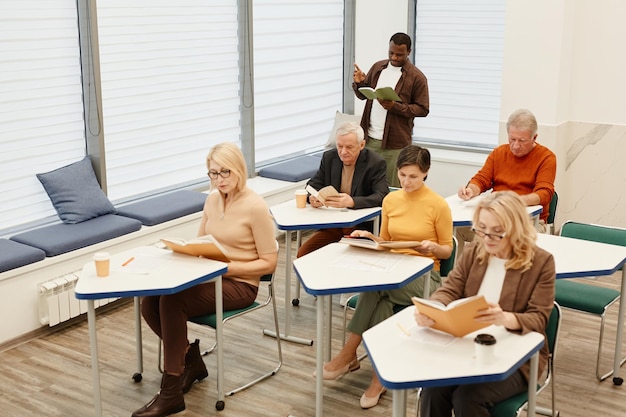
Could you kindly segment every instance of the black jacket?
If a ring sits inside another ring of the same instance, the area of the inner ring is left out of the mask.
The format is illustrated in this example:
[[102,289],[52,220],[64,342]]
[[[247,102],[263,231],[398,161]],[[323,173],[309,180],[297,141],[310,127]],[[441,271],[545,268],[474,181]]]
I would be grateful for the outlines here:
[[[352,188],[350,194],[353,199],[355,204],[354,209],[377,207],[382,205],[382,200],[389,193],[389,188],[386,176],[386,163],[382,157],[368,149],[364,148],[360,153],[355,165],[355,170],[352,182]],[[338,190],[340,190],[343,164],[336,149],[331,149],[324,153],[317,172],[307,183],[317,190],[329,185],[333,185]]]

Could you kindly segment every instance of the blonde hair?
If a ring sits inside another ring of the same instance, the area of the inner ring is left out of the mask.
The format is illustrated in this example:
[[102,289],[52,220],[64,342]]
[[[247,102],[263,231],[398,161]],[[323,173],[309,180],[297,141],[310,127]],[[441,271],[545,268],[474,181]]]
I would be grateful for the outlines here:
[[[482,197],[475,211],[473,218],[473,224],[478,225],[480,211],[486,210],[492,213],[498,220],[503,227],[506,238],[508,238],[511,246],[511,256],[505,264],[505,268],[510,269],[519,269],[522,273],[530,268],[535,254],[537,233],[527,212],[525,205],[519,196],[515,193],[511,191],[500,191],[489,194]],[[485,250],[484,245],[480,245],[478,249],[478,259],[481,264],[488,259],[489,255]]]
[[[218,164],[224,169],[227,169],[231,171],[231,175],[235,175],[237,179],[237,191],[241,191],[246,187],[247,175],[247,168],[243,154],[239,148],[234,143],[224,142],[214,146],[209,152],[206,158],[207,169],[210,169],[210,161],[213,161]],[[211,181],[211,191],[216,187],[216,181]]]

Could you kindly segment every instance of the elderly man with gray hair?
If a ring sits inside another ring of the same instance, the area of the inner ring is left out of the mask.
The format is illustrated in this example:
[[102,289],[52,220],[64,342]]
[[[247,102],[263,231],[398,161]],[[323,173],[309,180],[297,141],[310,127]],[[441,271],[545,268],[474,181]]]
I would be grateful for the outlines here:
[[[381,206],[383,198],[388,194],[389,188],[386,176],[386,163],[381,156],[365,148],[364,131],[358,123],[350,122],[340,125],[336,131],[336,147],[324,153],[317,173],[309,180],[308,185],[317,190],[330,185],[339,191],[339,195],[327,197],[324,203],[311,195],[307,196],[311,207],[320,208],[324,206],[335,208],[357,209]],[[305,255],[330,243],[337,242],[345,235],[350,234],[353,230],[367,228],[367,223],[351,228],[322,229],[316,232],[301,246],[298,252],[298,257]]]
[[[545,233],[545,222],[549,214],[549,205],[554,193],[554,184],[556,173],[556,156],[551,150],[536,141],[538,136],[537,132],[538,126],[536,119],[532,112],[526,109],[518,109],[509,116],[506,126],[509,143],[498,146],[489,154],[483,167],[471,178],[467,184],[459,189],[458,196],[463,200],[468,200],[475,197],[488,190],[499,191],[509,190],[516,192],[527,206],[536,205],[543,205],[538,230]],[[469,228],[457,228],[457,238],[459,242],[459,254],[462,250],[464,241],[471,241],[474,236]]]

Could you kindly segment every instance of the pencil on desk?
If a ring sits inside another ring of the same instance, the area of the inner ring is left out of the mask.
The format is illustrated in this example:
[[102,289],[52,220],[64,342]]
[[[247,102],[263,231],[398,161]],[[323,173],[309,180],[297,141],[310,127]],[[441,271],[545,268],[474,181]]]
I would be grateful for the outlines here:
[[398,327],[406,336],[410,336],[410,334],[408,330],[399,322],[396,323]]
[[125,267],[126,266],[136,258],[132,257],[131,257],[122,264],[122,267]]

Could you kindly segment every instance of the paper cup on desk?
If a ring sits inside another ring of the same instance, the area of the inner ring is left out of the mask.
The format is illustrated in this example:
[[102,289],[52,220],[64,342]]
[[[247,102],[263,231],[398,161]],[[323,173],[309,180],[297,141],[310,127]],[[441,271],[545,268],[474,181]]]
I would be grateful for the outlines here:
[[479,366],[483,366],[489,364],[494,360],[495,356],[496,340],[494,336],[489,334],[478,334],[474,340],[476,361]]
[[94,254],[93,258],[95,265],[96,269],[96,273],[98,277],[104,277],[109,276],[110,272],[110,254],[107,252],[98,252]]
[[307,197],[307,191],[303,189],[300,189],[295,191],[296,205],[297,208],[304,208],[306,207]]

